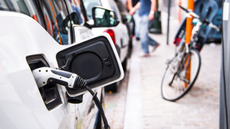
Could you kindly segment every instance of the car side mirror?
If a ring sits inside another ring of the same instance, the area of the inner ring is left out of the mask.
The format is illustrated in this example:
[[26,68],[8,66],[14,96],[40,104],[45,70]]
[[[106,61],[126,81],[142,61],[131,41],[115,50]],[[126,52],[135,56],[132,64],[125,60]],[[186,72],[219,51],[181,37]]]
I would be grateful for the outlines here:
[[61,32],[64,34],[68,34],[68,30],[71,28],[71,24],[80,24],[80,21],[76,12],[73,12],[65,18],[62,22],[61,27]]
[[[68,71],[74,73],[78,75],[85,80],[90,88],[104,87],[105,86],[116,82],[122,79],[124,75],[123,68],[122,68],[120,60],[115,47],[112,40],[108,34],[107,33],[103,33],[103,34],[77,44],[73,44],[63,50],[59,51],[56,55],[57,62],[59,66],[62,70]],[[75,96],[81,94],[85,92],[85,89],[71,89],[67,88],[68,93]]]
[[114,11],[107,9],[106,9],[102,7],[93,7],[92,10],[92,14],[94,22],[94,27],[113,27],[118,25],[119,23],[118,19]]

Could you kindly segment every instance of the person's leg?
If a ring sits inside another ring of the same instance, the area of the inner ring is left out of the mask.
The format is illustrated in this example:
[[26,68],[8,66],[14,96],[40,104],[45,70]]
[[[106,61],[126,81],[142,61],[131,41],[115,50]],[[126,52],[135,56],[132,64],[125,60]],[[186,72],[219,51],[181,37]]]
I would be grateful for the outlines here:
[[[152,21],[149,21],[148,16],[146,15],[143,16],[139,19],[141,19],[140,24],[141,25],[139,33],[140,35],[140,40],[143,52],[145,53],[149,53],[149,49],[148,47],[149,45],[153,46],[157,46],[158,48],[159,44],[157,42],[148,35],[149,25],[151,25]],[[155,50],[154,48],[153,52]]]
[[148,54],[149,53],[148,44],[149,37],[148,34],[148,21],[149,23],[148,16],[146,15],[140,17],[141,21],[140,19],[140,24],[138,25],[141,25],[139,33],[140,35],[140,39],[142,50],[145,54]]
[[135,36],[136,38],[140,38],[140,33],[139,35],[140,27],[140,21],[139,10],[137,10],[133,16],[135,23]]
[[[154,46],[158,45],[158,43],[148,35],[148,44],[152,46]],[[154,20],[148,22],[148,28],[152,25],[153,21]]]

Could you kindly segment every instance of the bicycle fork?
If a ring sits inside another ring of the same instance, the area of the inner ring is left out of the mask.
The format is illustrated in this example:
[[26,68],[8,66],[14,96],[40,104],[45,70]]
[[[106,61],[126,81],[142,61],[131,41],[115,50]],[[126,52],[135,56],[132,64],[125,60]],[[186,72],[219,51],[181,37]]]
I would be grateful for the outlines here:
[[[172,79],[169,83],[169,86],[172,86],[172,84],[176,77],[178,78],[178,77],[183,81],[188,84],[191,82],[183,76],[181,76],[181,72],[182,73],[184,68],[185,71],[185,75],[186,73],[188,68],[191,60],[191,56],[189,56],[190,52],[187,53],[189,54],[185,53],[182,59],[181,64],[180,64],[177,72],[175,73],[174,74]],[[186,65],[185,70],[184,67],[185,63],[187,58],[188,58],[187,67]]]

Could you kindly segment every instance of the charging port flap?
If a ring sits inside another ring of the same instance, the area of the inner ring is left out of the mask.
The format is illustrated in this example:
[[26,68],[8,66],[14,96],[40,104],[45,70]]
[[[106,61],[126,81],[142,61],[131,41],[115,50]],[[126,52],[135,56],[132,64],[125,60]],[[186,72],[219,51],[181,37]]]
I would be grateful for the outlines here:
[[[102,87],[107,85],[118,81],[122,79],[124,75],[120,60],[115,47],[111,39],[108,34],[101,34],[101,35],[82,42],[78,44],[74,44],[67,48],[58,52],[56,56],[59,67],[63,70],[78,74],[81,77],[86,80],[87,83],[90,88]],[[75,90],[71,89],[67,89],[70,94],[79,94],[83,93],[86,89],[80,89],[80,88]]]

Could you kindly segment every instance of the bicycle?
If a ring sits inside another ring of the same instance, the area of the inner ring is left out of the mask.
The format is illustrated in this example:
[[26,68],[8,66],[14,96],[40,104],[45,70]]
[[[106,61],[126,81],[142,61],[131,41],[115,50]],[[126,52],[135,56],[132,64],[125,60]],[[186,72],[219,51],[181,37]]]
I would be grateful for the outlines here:
[[201,58],[197,48],[198,35],[200,31],[204,24],[205,25],[214,28],[218,31],[220,31],[220,28],[214,25],[210,22],[208,20],[202,19],[196,14],[193,12],[182,7],[182,6],[178,6],[182,9],[188,14],[193,16],[193,22],[194,26],[192,30],[192,34],[191,39],[189,44],[185,44],[184,38],[180,45],[177,48],[176,53],[174,58],[167,63],[168,64],[162,80],[161,88],[161,92],[163,99],[170,101],[175,101],[181,98],[187,93],[188,93],[194,84],[198,76],[200,70],[201,62]]

